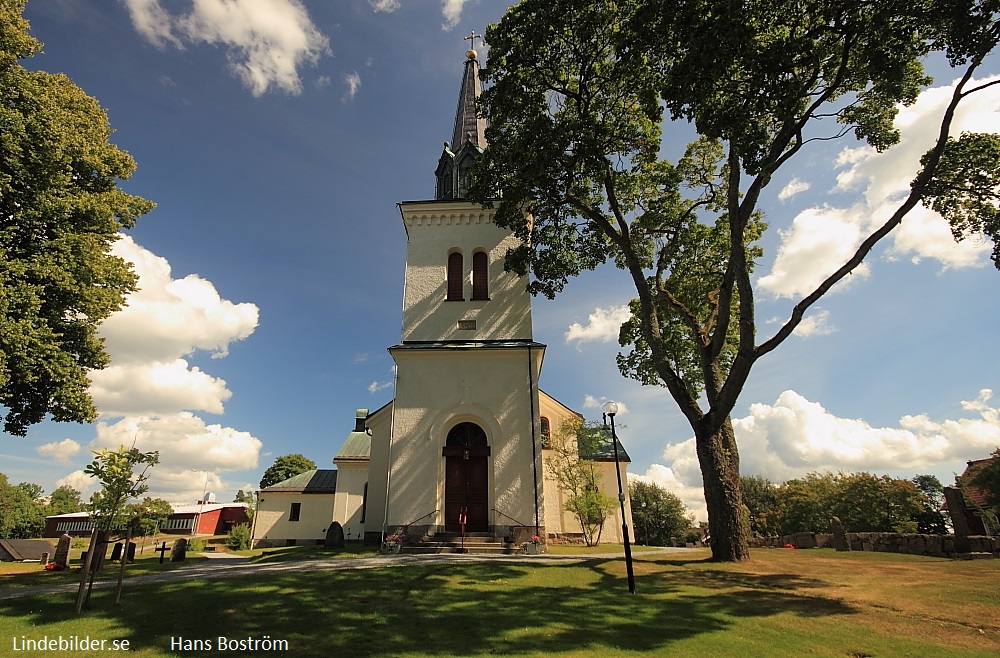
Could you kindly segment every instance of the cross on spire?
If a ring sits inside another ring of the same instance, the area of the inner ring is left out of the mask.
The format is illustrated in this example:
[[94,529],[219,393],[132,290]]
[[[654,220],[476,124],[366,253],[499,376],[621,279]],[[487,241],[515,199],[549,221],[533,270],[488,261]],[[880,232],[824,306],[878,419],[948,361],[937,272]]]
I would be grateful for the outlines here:
[[470,45],[471,48],[474,48],[475,44],[475,39],[479,38],[482,42],[484,38],[483,35],[477,35],[473,29],[470,33],[470,36],[464,37],[463,40],[468,40],[471,42]]

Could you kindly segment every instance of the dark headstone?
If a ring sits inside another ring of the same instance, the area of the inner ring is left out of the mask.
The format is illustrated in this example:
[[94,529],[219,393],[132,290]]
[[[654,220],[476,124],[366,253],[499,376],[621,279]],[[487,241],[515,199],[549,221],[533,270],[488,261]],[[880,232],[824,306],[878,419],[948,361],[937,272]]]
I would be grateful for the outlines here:
[[67,567],[69,560],[69,555],[71,546],[72,538],[69,534],[63,534],[59,539],[57,544],[53,561],[57,566],[58,569],[63,569]]
[[324,545],[325,548],[345,548],[345,538],[343,528],[339,522],[335,521],[329,526],[326,535]]
[[830,523],[833,546],[838,551],[851,551],[851,547],[842,523],[838,516],[831,517]]
[[135,542],[129,542],[127,546],[126,556],[127,562],[131,563],[135,561],[136,546]]
[[172,562],[178,562],[186,560],[186,555],[188,540],[183,538],[181,538],[174,541],[171,551],[170,560]]
[[112,554],[110,560],[113,562],[119,561],[122,559],[122,555],[124,546],[122,542],[118,542],[113,546]]

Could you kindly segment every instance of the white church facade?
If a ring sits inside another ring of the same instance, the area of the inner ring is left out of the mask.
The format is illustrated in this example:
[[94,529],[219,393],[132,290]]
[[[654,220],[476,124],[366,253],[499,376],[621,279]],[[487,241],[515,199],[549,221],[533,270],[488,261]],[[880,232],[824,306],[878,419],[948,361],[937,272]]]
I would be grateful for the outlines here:
[[[492,223],[493,212],[463,199],[468,168],[486,146],[484,121],[476,117],[475,103],[479,90],[477,53],[468,51],[452,142],[446,145],[437,166],[435,199],[398,203],[407,239],[401,341],[388,349],[396,369],[393,400],[376,411],[358,410],[354,427],[333,459],[336,470],[320,469],[261,490],[253,535],[258,546],[321,542],[331,521],[340,523],[348,537],[378,544],[388,534],[405,534],[408,541],[450,534],[485,533],[518,545],[535,534],[548,538],[580,536],[579,522],[564,508],[567,492],[561,491],[552,474],[552,440],[583,417],[538,388],[545,347],[532,338],[531,301],[525,278],[504,270],[504,257],[517,238]],[[616,498],[618,479],[609,453],[590,457],[599,463],[602,492]],[[621,543],[622,518],[618,507],[605,525],[601,541]],[[623,483],[629,458],[619,444]],[[631,529],[631,512],[626,498],[626,521]]]

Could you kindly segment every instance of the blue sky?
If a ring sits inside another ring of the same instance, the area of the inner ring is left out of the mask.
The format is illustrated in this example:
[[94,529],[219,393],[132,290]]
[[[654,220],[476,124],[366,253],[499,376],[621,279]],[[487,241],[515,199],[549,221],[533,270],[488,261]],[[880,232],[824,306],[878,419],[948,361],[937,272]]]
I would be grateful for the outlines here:
[[[356,407],[379,408],[391,398],[392,362],[385,348],[399,341],[405,238],[395,202],[430,198],[441,143],[450,138],[468,33],[500,19],[509,2],[379,0],[339,2],[282,0],[167,2],[152,0],[30,0],[25,14],[45,48],[27,66],[66,74],[107,108],[117,145],[133,154],[139,166],[124,188],[158,203],[115,248],[136,264],[142,289],[104,329],[114,366],[92,377],[102,417],[94,425],[41,424],[23,438],[3,436],[0,465],[13,482],[34,481],[49,491],[63,482],[91,491],[83,470],[92,449],[125,443],[162,451],[149,492],[177,503],[192,503],[207,485],[222,501],[257,481],[276,456],[299,451],[325,467],[351,428]],[[867,471],[903,476],[933,472],[948,485],[968,460],[983,457],[1000,444],[997,359],[992,343],[1000,316],[999,275],[987,258],[992,245],[977,239],[956,245],[939,218],[922,210],[873,253],[864,271],[822,300],[802,332],[759,363],[734,413],[744,472],[781,481],[814,470]],[[852,248],[911,179],[945,90],[935,89],[901,115],[904,143],[880,156],[850,140],[812,146],[768,188],[762,205],[771,226],[757,275],[759,332],[769,332],[807,286]],[[596,419],[606,398],[621,402],[622,440],[634,459],[630,471],[664,484],[704,517],[691,433],[665,391],[624,380],[614,366],[617,326],[632,291],[623,274],[607,268],[579,277],[556,301],[536,300],[533,309],[535,339],[548,345],[541,386],[560,401]],[[969,99],[958,129],[997,130],[1000,93],[993,91]],[[934,61],[935,88],[950,84],[950,73]],[[981,75],[1000,73],[995,55]]]

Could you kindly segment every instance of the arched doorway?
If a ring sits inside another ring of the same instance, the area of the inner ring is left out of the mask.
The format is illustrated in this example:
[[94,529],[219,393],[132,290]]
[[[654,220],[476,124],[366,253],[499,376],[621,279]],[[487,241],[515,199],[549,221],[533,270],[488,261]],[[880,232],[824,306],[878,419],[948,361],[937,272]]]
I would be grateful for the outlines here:
[[445,532],[460,532],[462,514],[466,518],[465,532],[486,532],[489,526],[488,461],[490,450],[485,432],[480,426],[470,422],[462,422],[449,431],[443,451],[445,462]]

